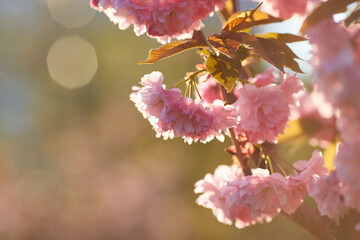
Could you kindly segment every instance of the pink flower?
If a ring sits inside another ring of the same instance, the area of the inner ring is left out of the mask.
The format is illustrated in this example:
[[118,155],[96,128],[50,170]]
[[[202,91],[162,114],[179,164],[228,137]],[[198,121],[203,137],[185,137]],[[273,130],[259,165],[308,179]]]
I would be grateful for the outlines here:
[[[301,89],[302,85],[299,79],[294,76],[282,75],[282,85],[273,84],[257,87],[246,83],[243,88],[239,88],[238,93],[238,100],[232,105],[237,108],[237,110],[240,117],[240,123],[237,127],[237,132],[241,133],[245,132],[250,141],[255,144],[266,141],[271,142],[275,142],[278,134],[283,132],[290,115],[290,104],[294,103],[293,94]],[[264,74],[269,75],[269,71]]]
[[210,110],[214,116],[212,125],[211,130],[212,130],[212,134],[217,137],[220,141],[224,141],[224,136],[221,132],[227,132],[229,128],[235,127],[238,123],[239,121],[238,117],[236,113],[236,109],[231,105],[228,105],[224,106],[224,102],[220,100],[215,100],[212,104]]
[[282,206],[285,206],[287,203],[287,197],[288,189],[285,177],[277,173],[274,173],[270,175],[268,170],[262,169],[255,169],[252,176],[248,176],[241,181],[238,185],[238,201],[237,199],[239,205],[245,205],[249,207],[251,211],[252,216],[258,216],[265,215],[271,218],[277,215],[280,211]]
[[227,209],[226,201],[227,195],[232,192],[226,190],[227,194],[222,193],[229,183],[239,178],[244,178],[243,174],[241,170],[238,166],[234,165],[230,167],[228,166],[222,165],[217,167],[215,171],[214,175],[210,174],[206,174],[205,178],[195,183],[195,193],[202,193],[196,201],[197,204],[206,208],[212,209],[213,214],[217,217],[218,221],[227,224],[232,224],[235,218],[231,215],[229,207]]
[[360,152],[360,144],[351,144],[342,142],[339,147],[338,152],[335,158],[335,164],[338,178],[351,189],[356,190],[360,190]]
[[311,92],[311,94],[305,93],[300,97],[300,105],[296,114],[298,115],[297,117],[300,121],[301,126],[305,133],[311,137],[310,142],[313,145],[319,145],[322,147],[326,148],[331,142],[335,141],[337,135],[336,126],[336,121],[335,112],[333,107],[330,103],[326,101],[324,95],[316,89]]
[[258,74],[253,78],[251,78],[250,77],[249,82],[258,86],[265,86],[270,84],[275,83],[277,82],[278,74],[275,73],[274,68],[270,68],[264,72],[260,74]]
[[201,20],[205,19],[210,14],[220,8],[225,6],[225,0],[161,0],[157,1],[153,0],[146,0],[142,1],[138,0],[91,0],[90,5],[97,10],[106,14],[112,22],[119,25],[119,29],[126,29],[133,24],[135,33],[138,35],[144,34],[146,32],[150,37],[154,38],[163,43],[168,42],[173,38],[183,39],[191,37],[194,30],[200,30],[201,26]]
[[199,82],[197,85],[197,87],[202,98],[208,105],[210,105],[217,99],[222,99],[221,91],[218,85],[218,83],[216,79],[207,74],[205,74],[199,77]]
[[182,137],[188,143],[200,141],[204,143],[210,141],[215,137],[221,141],[225,140],[222,132],[226,132],[228,128],[238,125],[238,117],[232,105],[224,106],[223,102],[219,100],[214,101],[210,108],[206,108],[203,101],[199,100],[194,100],[187,97],[183,97],[180,89],[174,88],[166,91],[162,83],[163,79],[163,75],[159,72],[154,72],[143,77],[140,84],[144,87],[133,87],[134,91],[130,96],[130,100],[134,102],[136,107],[151,124],[157,133],[157,137],[162,137],[165,139],[177,137]]
[[161,72],[154,71],[150,74],[145,75],[141,80],[140,84],[144,86],[142,88],[136,87],[132,87],[135,92],[130,95],[130,100],[134,102],[138,110],[143,114],[144,118],[150,118],[151,122],[157,122],[164,108],[165,104],[169,104],[172,102],[176,102],[183,97],[180,89],[175,89],[165,90],[163,84],[163,76]]
[[321,215],[326,215],[331,218],[335,218],[344,216],[346,209],[344,204],[343,197],[341,193],[342,185],[337,178],[336,174],[336,170],[327,176],[322,176],[319,178],[308,184],[308,188],[309,194],[312,198],[314,198],[318,206],[318,209]]
[[309,161],[301,160],[297,161],[292,165],[297,169],[301,171],[299,174],[295,175],[294,174],[294,178],[301,180],[306,185],[313,181],[316,178],[326,175],[328,171],[326,167],[324,165],[324,158],[323,158],[321,153],[317,150],[315,150],[312,155],[312,156]]
[[260,2],[264,2],[262,7],[261,10],[268,13],[278,17],[285,18],[289,18],[296,14],[296,15],[300,15],[303,16],[310,12],[313,8],[314,3],[320,3],[320,0],[265,0],[261,1],[259,0],[255,0]]
[[306,185],[302,180],[297,178],[292,175],[290,175],[287,179],[287,185],[289,189],[287,196],[287,204],[283,206],[282,205],[282,209],[285,213],[289,214],[293,214],[296,210],[303,202],[303,198],[307,193]]
[[205,142],[212,140],[215,137],[210,133],[213,122],[213,116],[209,109],[205,109],[201,101],[195,101],[191,98],[183,97],[178,102],[174,102],[166,106],[165,107],[160,118],[162,123],[163,123],[161,127],[164,131],[172,131],[175,137],[183,137],[185,141],[189,143],[200,141]]
[[353,108],[360,110],[360,98],[358,93],[360,89],[360,82],[357,80],[360,79],[359,62],[356,61],[356,56],[351,37],[351,34],[340,24],[336,23],[332,20],[325,20],[315,26],[308,31],[308,35],[313,48],[314,57],[312,63],[316,69],[316,76],[318,80],[319,90],[322,91],[329,101],[337,107],[348,109]]

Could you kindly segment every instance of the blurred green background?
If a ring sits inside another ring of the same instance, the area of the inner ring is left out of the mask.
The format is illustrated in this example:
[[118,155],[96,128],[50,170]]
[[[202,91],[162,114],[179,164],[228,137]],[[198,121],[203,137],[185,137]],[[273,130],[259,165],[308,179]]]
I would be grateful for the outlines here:
[[[221,143],[215,140],[205,145],[200,143],[187,145],[180,139],[166,141],[155,138],[155,133],[129,100],[132,85],[137,85],[143,75],[155,70],[163,72],[166,84],[170,86],[184,77],[186,71],[193,71],[200,58],[191,51],[152,65],[136,65],[146,58],[149,49],[160,46],[156,41],[145,36],[136,37],[132,30],[121,31],[103,14],[90,9],[88,0],[0,0],[0,204],[0,239],[145,239],[167,240],[200,239],[208,240],[223,239],[312,239],[310,235],[282,216],[278,216],[270,224],[261,224],[240,230],[217,222],[210,210],[195,205],[194,183],[209,172],[213,172],[217,165],[231,163],[230,157],[223,151],[231,142]],[[216,16],[205,21],[207,32],[219,32],[221,25]],[[300,157],[309,158],[310,152],[302,153]]]

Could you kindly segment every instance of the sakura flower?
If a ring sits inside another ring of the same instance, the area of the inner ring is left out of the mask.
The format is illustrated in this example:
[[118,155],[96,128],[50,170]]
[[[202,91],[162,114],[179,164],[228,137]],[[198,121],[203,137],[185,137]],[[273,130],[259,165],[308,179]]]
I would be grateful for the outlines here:
[[359,144],[353,144],[342,142],[339,147],[338,152],[335,158],[335,164],[338,178],[351,189],[356,190],[360,190],[360,173],[359,175],[360,169],[360,151]]
[[315,179],[321,176],[326,175],[328,170],[327,169],[324,165],[324,158],[323,158],[321,153],[317,150],[315,150],[312,155],[312,156],[309,161],[304,160],[300,160],[294,163],[293,166],[297,169],[301,171],[300,173],[294,176],[293,177],[300,180],[307,185]]
[[[212,209],[214,216],[216,216],[219,222],[226,224],[230,224],[234,221],[234,217],[230,217],[230,209],[227,208],[226,201],[227,194],[221,193],[228,183],[233,181],[238,178],[242,178],[243,174],[241,170],[238,166],[234,165],[230,167],[224,165],[220,165],[215,169],[214,175],[210,174],[206,174],[205,178],[195,183],[195,193],[202,193],[196,201],[197,204],[203,207]],[[231,192],[227,191],[228,195]]]
[[314,4],[319,3],[320,3],[320,0],[263,0],[261,1],[257,0],[255,1],[263,2],[262,11],[264,11],[275,16],[283,18],[287,18],[291,17],[296,14],[297,15],[303,16],[310,12],[314,7]]
[[342,183],[338,180],[336,175],[336,171],[333,171],[330,175],[326,176],[324,175],[319,178],[308,184],[309,195],[314,198],[318,206],[318,209],[321,215],[326,215],[331,218],[341,217],[345,214],[346,208],[344,204],[343,197],[341,193]]
[[175,89],[165,90],[163,84],[163,77],[162,73],[154,71],[150,74],[145,75],[141,80],[140,84],[144,86],[142,88],[136,87],[132,87],[135,92],[130,95],[130,100],[134,102],[138,110],[143,114],[144,118],[150,118],[156,121],[160,118],[161,112],[163,111],[165,104],[169,104],[171,102],[176,102],[183,97],[180,89]]
[[160,72],[154,72],[143,77],[140,84],[144,87],[133,87],[134,91],[130,96],[130,100],[134,102],[136,107],[151,124],[157,133],[156,137],[162,137],[165,139],[177,137],[182,137],[188,143],[200,141],[204,143],[210,141],[216,137],[220,142],[224,140],[223,132],[226,132],[228,128],[238,125],[238,117],[232,105],[225,106],[221,100],[214,101],[210,108],[206,108],[204,102],[200,100],[194,100],[190,98],[182,96],[180,89],[176,88],[168,90],[164,89],[165,86],[162,84],[163,76]]
[[210,174],[206,174],[205,179],[198,181],[195,185],[195,193],[202,193],[196,201],[198,205],[212,209],[213,214],[217,217],[218,221],[227,224],[232,224],[234,221],[237,228],[243,228],[247,226],[252,225],[258,222],[269,221],[272,219],[263,213],[257,216],[252,216],[250,208],[246,205],[238,204],[237,197],[237,188],[236,186],[238,182],[244,180],[244,175],[237,165],[230,166],[232,167],[221,165],[215,171],[214,175]]
[[205,74],[199,77],[199,82],[197,85],[197,87],[202,98],[208,105],[210,105],[217,99],[222,99],[221,92],[216,79],[207,74]]
[[268,85],[272,83],[276,83],[277,81],[278,74],[275,73],[273,68],[270,68],[264,72],[260,74],[257,74],[254,78],[250,78],[249,81],[249,82],[254,84],[258,86],[264,86]]
[[322,147],[326,148],[330,143],[334,141],[337,135],[336,126],[336,120],[335,111],[333,107],[329,102],[325,100],[325,96],[315,88],[310,94],[305,92],[301,95],[299,100],[300,104],[296,111],[297,118],[299,119],[301,126],[305,133],[311,137],[310,142],[313,145],[319,145]]
[[200,30],[201,26],[201,20],[205,19],[211,13],[225,6],[225,0],[186,0],[182,1],[176,0],[160,0],[162,1],[148,0],[143,1],[135,0],[91,0],[90,5],[97,10],[106,14],[112,22],[119,25],[119,28],[123,30],[126,29],[133,24],[135,33],[138,35],[144,34],[146,32],[150,37],[154,38],[163,43],[168,42],[173,38],[183,39],[191,37],[194,30]]
[[290,114],[290,105],[294,102],[292,97],[294,93],[302,89],[302,85],[299,79],[293,76],[283,75],[282,78],[282,85],[277,85],[273,84],[257,87],[250,84],[246,84],[238,90],[238,100],[232,105],[237,108],[238,113],[241,120],[236,130],[239,134],[245,132],[247,136],[252,143],[260,143],[266,141],[271,142],[275,142],[278,134],[283,133]]
[[306,185],[302,180],[297,178],[292,175],[290,175],[287,179],[287,185],[289,189],[289,190],[287,194],[287,205],[282,206],[282,209],[285,213],[290,214],[294,213],[299,206],[303,203],[303,199],[304,197],[308,192],[306,186]]
[[210,134],[210,132],[213,122],[213,116],[209,110],[204,108],[201,101],[195,101],[190,98],[182,97],[178,102],[174,102],[166,106],[163,111],[161,117],[161,121],[165,124],[161,127],[166,131],[173,131],[175,137],[179,136],[184,138],[185,142],[192,143],[193,141],[197,142],[199,140],[205,142],[212,140],[214,136]]
[[252,176],[247,176],[244,180],[239,183],[238,188],[239,188],[238,193],[239,193],[238,204],[250,206],[252,216],[266,215],[270,218],[274,217],[280,212],[282,208],[286,209],[286,207],[289,203],[288,202],[288,187],[286,183],[286,178],[278,173],[269,174],[269,171],[265,169],[255,169]]

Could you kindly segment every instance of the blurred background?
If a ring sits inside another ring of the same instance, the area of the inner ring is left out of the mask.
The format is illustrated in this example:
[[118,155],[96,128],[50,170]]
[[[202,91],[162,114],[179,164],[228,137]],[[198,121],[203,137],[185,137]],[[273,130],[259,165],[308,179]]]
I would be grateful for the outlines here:
[[[223,151],[231,142],[220,143],[215,140],[205,145],[200,143],[187,145],[180,139],[166,141],[155,138],[155,133],[129,100],[132,85],[137,85],[143,75],[155,70],[163,72],[166,85],[170,86],[184,77],[186,71],[195,71],[195,64],[202,62],[193,50],[152,65],[136,65],[140,61],[146,59],[149,48],[160,47],[156,41],[145,36],[136,37],[132,30],[121,31],[103,14],[89,8],[89,0],[0,0],[0,197],[0,239],[11,240],[16,239],[87,239],[147,239],[151,240],[216,239],[259,239],[265,236],[269,239],[313,239],[310,235],[282,216],[278,216],[271,223],[253,226],[241,230],[219,223],[209,210],[195,205],[194,183],[209,172],[213,172],[217,165],[231,163],[230,157]],[[205,21],[207,33],[220,31],[222,25],[215,15]],[[283,153],[294,159],[309,158],[311,151],[302,151],[296,147]],[[247,2],[242,4],[243,9],[254,6]]]

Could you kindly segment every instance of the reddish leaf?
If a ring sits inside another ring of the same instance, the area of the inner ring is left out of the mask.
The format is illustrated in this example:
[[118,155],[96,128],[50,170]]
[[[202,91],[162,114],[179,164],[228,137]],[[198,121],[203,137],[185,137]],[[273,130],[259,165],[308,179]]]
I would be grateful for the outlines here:
[[320,22],[320,21],[330,17],[334,14],[346,11],[346,7],[351,3],[352,3],[358,0],[330,0],[328,1],[323,3],[316,9],[305,19],[300,31],[304,32],[312,26]]
[[[235,19],[227,22],[229,23],[233,21],[237,21],[238,25],[234,26],[235,24],[231,25],[233,26],[231,30],[232,31],[239,31],[255,26],[267,24],[281,22],[285,20],[281,18],[274,17],[264,12],[260,11],[252,12],[253,10],[252,11],[248,11],[243,13],[237,14],[231,17],[230,19]],[[245,19],[241,22],[235,18],[238,18],[241,17]],[[228,31],[228,28],[225,27],[223,31]]]
[[306,41],[307,39],[303,37],[297,35],[289,34],[284,34],[271,32],[267,32],[269,33],[254,35],[256,36],[264,38],[270,38],[275,39],[280,42],[283,43],[291,43],[295,42]]
[[154,49],[150,50],[149,55],[147,60],[145,61],[140,62],[139,64],[153,63],[165,58],[169,57],[189,49],[204,47],[205,45],[196,41],[197,40],[180,40],[182,41],[178,41],[167,44],[157,49]]
[[236,53],[238,49],[241,44],[237,39],[232,39],[227,36],[222,37],[221,35],[217,34],[211,34],[213,35],[209,36],[208,41],[217,49],[222,53],[231,58],[232,58],[236,57]]
[[285,54],[285,62],[284,66],[285,66],[294,71],[299,73],[303,73],[299,66],[299,64],[293,59],[300,59],[285,43],[289,43],[307,40],[305,38],[295,35],[289,34],[269,33],[264,33],[266,34],[256,35],[255,36],[264,38],[268,39],[272,41],[279,46],[279,47]]
[[261,2],[258,7],[254,9],[249,11],[241,12],[237,13],[230,17],[228,21],[225,24],[224,29],[223,27],[223,32],[226,31],[224,32],[236,31],[247,28],[248,27],[242,27],[246,24],[245,20],[250,17],[259,9],[262,4]]

